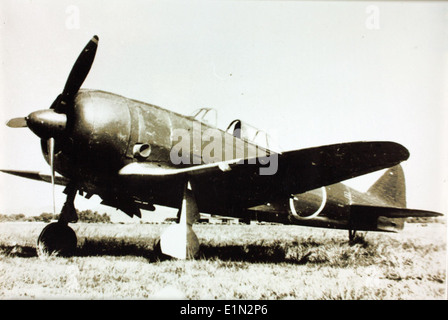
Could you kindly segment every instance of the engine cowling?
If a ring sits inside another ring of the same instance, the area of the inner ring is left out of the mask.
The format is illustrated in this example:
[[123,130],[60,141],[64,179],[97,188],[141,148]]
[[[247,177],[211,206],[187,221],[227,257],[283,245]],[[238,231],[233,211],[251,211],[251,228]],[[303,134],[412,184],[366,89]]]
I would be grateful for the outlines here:
[[327,202],[327,192],[325,187],[322,188],[291,196],[289,200],[289,204],[290,214],[295,218],[299,220],[306,220],[314,218],[318,216],[323,210]]

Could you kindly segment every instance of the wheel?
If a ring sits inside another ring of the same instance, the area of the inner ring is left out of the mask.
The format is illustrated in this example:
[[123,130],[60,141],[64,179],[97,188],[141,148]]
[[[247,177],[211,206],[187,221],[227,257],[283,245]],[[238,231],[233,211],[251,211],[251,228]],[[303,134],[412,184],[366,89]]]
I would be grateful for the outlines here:
[[60,223],[51,223],[44,228],[38,238],[37,243],[37,252],[39,256],[47,256],[52,255],[68,257],[68,256],[72,256],[75,252],[77,244],[77,238],[75,232],[68,225]]
[[356,233],[357,230],[350,229],[348,230],[349,234],[349,240],[352,241],[355,239]]

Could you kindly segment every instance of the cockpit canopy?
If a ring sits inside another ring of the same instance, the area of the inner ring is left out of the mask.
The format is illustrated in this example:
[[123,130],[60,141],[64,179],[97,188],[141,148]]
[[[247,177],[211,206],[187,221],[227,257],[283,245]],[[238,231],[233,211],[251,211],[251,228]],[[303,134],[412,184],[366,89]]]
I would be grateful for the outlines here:
[[195,110],[191,115],[192,118],[201,122],[208,124],[212,126],[217,127],[217,110],[213,108],[202,108]]
[[268,133],[249,124],[238,119],[234,119],[229,125],[226,130],[226,132],[231,133],[236,137],[243,140],[253,143],[263,148],[279,153],[281,152],[280,148],[274,143],[272,138]]
[[[281,149],[268,133],[249,124],[239,119],[235,119],[227,126],[226,132],[229,133],[238,138],[252,143],[257,145],[260,147],[279,153],[281,153]],[[191,114],[191,118],[214,127],[217,127],[218,122],[217,115],[217,110],[212,108],[201,108],[196,110]]]

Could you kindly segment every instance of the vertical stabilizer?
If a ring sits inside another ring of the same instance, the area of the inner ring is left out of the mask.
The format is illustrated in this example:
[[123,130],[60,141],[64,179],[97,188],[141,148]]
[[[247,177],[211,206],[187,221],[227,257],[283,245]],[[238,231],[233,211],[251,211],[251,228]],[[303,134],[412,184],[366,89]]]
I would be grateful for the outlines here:
[[405,208],[406,206],[406,194],[405,179],[403,170],[400,164],[389,169],[371,186],[367,192],[368,195],[376,197],[386,202],[388,205]]

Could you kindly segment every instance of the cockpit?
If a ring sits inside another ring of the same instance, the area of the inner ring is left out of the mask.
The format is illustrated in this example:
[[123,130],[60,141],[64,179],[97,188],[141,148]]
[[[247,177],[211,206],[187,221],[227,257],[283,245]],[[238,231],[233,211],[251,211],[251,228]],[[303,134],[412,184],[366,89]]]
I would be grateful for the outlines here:
[[217,110],[213,108],[202,108],[195,110],[191,115],[192,118],[196,120],[207,124],[211,126],[217,127],[217,122],[218,118],[217,114]]
[[255,144],[263,148],[279,153],[281,152],[280,148],[274,142],[271,136],[265,131],[257,128],[239,119],[235,119],[227,126],[226,132],[230,133],[234,136],[238,138]]
[[[249,124],[239,119],[235,119],[227,126],[226,132],[231,134],[237,138],[250,142],[259,146],[260,147],[273,151],[277,153],[281,153],[281,149],[268,133]],[[217,126],[218,121],[217,110],[213,108],[201,108],[194,111],[191,115],[191,117],[196,120],[214,127],[218,127]]]

